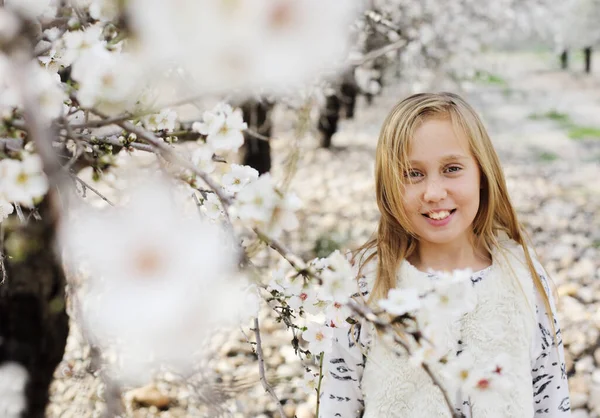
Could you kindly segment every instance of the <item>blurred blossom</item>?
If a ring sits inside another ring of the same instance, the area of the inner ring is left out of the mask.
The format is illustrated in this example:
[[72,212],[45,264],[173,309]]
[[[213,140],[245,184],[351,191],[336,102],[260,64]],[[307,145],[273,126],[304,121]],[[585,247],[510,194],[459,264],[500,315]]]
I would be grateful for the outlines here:
[[71,65],[79,57],[86,52],[106,49],[106,42],[102,35],[103,31],[103,26],[100,24],[95,24],[80,30],[68,31],[63,35],[61,43],[59,47],[63,50],[57,54],[61,57],[57,60],[62,66],[67,67]]
[[114,350],[122,361],[112,372],[124,382],[134,384],[144,383],[159,365],[175,368],[182,372],[189,370],[195,351],[199,349],[212,329],[237,323],[241,315],[253,313],[243,311],[247,297],[237,270],[238,254],[231,237],[215,224],[195,216],[187,217],[177,210],[170,197],[173,190],[165,180],[154,180],[138,187],[132,194],[129,205],[98,211],[84,205],[71,213],[72,218],[63,222],[60,234],[60,242],[74,268],[82,261],[87,262],[91,275],[87,290],[82,297],[83,321],[93,343],[106,350]]
[[139,76],[135,71],[136,67],[133,56],[116,52],[111,52],[102,48],[93,48],[84,53],[73,63],[72,78],[78,82],[79,86],[77,93],[77,98],[83,108],[89,108],[94,107],[111,115],[119,113],[134,108],[138,98],[141,94],[141,86],[139,82]]
[[210,219],[215,220],[221,218],[223,215],[223,209],[220,201],[218,197],[215,193],[208,193],[205,199],[203,200],[202,205],[203,213],[205,213]]
[[387,298],[379,301],[378,303],[381,308],[392,315],[399,316],[418,310],[421,306],[420,296],[417,290],[408,288],[406,289],[396,289],[394,288],[389,291]]
[[291,193],[283,195],[276,189],[273,181],[269,173],[262,175],[257,179],[248,183],[242,190],[238,192],[235,202],[237,213],[240,219],[262,229],[271,236],[276,238],[281,234],[283,230],[290,231],[298,227],[298,221],[295,213],[301,206],[301,202],[295,194]]
[[325,299],[334,301],[344,303],[349,299],[351,295],[357,291],[356,272],[346,257],[338,250],[336,250],[321,262],[326,266],[320,273],[320,278],[323,280],[322,287]]
[[27,371],[21,364],[14,362],[5,362],[0,365],[0,415],[4,418],[20,418],[26,406],[25,390],[25,386],[28,380],[28,375]]
[[163,130],[171,132],[175,129],[178,116],[174,110],[170,109],[163,109],[157,114],[153,114],[142,117],[142,122],[145,128],[154,131]]
[[10,9],[12,9],[32,19],[44,14],[52,12],[54,10],[50,5],[51,3],[55,3],[51,0],[4,0],[4,6]]
[[[168,2],[160,0],[132,0],[127,3],[134,34],[139,40],[140,52],[151,62],[167,62],[181,67],[192,79],[198,89],[215,92],[232,91],[250,92],[258,88],[273,92],[309,81],[322,72],[336,67],[347,56],[349,27],[357,12],[359,1],[333,1],[311,0],[298,1],[278,0],[235,0],[231,1],[183,0]],[[168,31],[156,30],[167,26]]]
[[5,200],[0,196],[0,222],[6,219],[9,215],[13,213],[14,209],[13,205]]
[[203,122],[196,122],[192,125],[192,129],[202,134],[207,136],[206,141],[214,150],[221,151],[236,151],[244,144],[244,138],[242,131],[247,129],[247,125],[242,118],[242,113],[240,109],[233,110],[228,104],[220,104],[211,111],[206,111],[203,115]]

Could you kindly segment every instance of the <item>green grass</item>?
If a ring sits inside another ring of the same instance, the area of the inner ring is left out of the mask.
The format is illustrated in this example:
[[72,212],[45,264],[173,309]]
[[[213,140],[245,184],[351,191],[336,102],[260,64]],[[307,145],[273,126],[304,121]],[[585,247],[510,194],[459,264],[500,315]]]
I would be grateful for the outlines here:
[[568,137],[575,140],[590,139],[600,139],[600,127],[578,125],[573,122],[568,114],[559,112],[555,110],[551,110],[541,114],[533,114],[529,115],[529,119],[538,120],[551,120],[556,122],[566,129]]
[[486,71],[478,70],[475,72],[474,81],[475,81],[487,84],[502,86],[509,86],[506,80],[499,76]]
[[596,127],[572,125],[569,130],[568,135],[571,138],[576,140],[587,139],[600,139],[600,128]]
[[547,119],[552,120],[558,122],[562,124],[570,124],[572,123],[569,115],[564,113],[559,112],[555,110],[551,110],[542,114],[533,114],[529,116],[530,119],[537,120]]
[[554,154],[556,153],[548,152],[543,152],[539,155],[539,159],[542,161],[550,162],[554,161],[558,159],[558,155]]

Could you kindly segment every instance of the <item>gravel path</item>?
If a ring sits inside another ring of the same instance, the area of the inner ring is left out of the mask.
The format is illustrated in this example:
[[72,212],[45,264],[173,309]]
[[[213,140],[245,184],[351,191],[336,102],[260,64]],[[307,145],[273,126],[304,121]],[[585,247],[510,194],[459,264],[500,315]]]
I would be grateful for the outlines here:
[[[600,159],[600,138],[571,139],[569,135],[585,132],[600,136],[600,62],[594,63],[599,71],[592,75],[558,71],[548,55],[539,52],[486,55],[482,63],[493,77],[473,84],[462,92],[483,115],[503,163],[512,199],[522,220],[532,234],[536,248],[558,288],[564,341],[567,351],[574,417],[600,417]],[[291,185],[306,203],[301,216],[302,228],[286,238],[291,249],[306,257],[313,257],[316,243],[323,245],[332,240],[350,247],[360,244],[373,232],[378,215],[373,192],[373,162],[378,131],[388,110],[408,92],[399,87],[390,88],[369,107],[360,101],[356,119],[342,122],[341,130],[333,139],[335,146],[332,150],[318,149],[314,137],[299,143],[300,155],[298,171]],[[219,354],[209,366],[214,372],[203,380],[214,384],[183,385],[176,377],[167,375],[152,387],[126,393],[127,417],[198,417],[219,415],[216,411],[208,412],[204,404],[228,393],[233,399],[226,403],[229,417],[277,417],[274,405],[259,384],[255,357],[240,330],[231,330],[214,343]],[[64,361],[58,369],[52,389],[52,403],[48,410],[48,417],[86,417],[101,416],[103,389],[97,377],[88,372],[89,352],[77,332],[72,331]],[[308,418],[313,416],[315,396],[307,396],[300,386],[301,364],[289,346],[291,334],[264,312],[261,324],[269,379],[285,404],[285,412],[289,417]],[[277,117],[278,140],[274,141],[275,168],[290,154],[289,113],[279,110]],[[263,266],[275,259],[272,255],[264,254]]]

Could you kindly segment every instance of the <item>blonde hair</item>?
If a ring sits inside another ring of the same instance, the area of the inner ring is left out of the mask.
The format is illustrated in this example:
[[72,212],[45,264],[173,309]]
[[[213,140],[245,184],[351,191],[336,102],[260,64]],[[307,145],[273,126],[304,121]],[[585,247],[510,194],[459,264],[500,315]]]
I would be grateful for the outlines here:
[[[451,93],[423,93],[410,96],[396,105],[385,119],[379,137],[376,153],[375,175],[377,203],[381,214],[376,235],[354,252],[354,257],[360,254],[359,275],[365,265],[377,256],[377,275],[368,303],[386,298],[390,289],[396,287],[396,275],[401,262],[411,256],[417,248],[418,239],[411,227],[403,205],[402,193],[405,181],[404,174],[409,171],[408,155],[411,139],[419,125],[429,118],[449,118],[456,132],[463,132],[468,139],[470,150],[478,164],[481,175],[480,206],[472,224],[474,235],[474,248],[483,248],[491,254],[493,248],[500,247],[496,234],[502,231],[523,248],[525,258],[535,286],[543,299],[546,310],[552,319],[550,301],[535,268],[526,240],[527,236],[518,219],[509,197],[502,168],[485,127],[473,108],[458,95]],[[553,332],[555,324],[551,321]]]

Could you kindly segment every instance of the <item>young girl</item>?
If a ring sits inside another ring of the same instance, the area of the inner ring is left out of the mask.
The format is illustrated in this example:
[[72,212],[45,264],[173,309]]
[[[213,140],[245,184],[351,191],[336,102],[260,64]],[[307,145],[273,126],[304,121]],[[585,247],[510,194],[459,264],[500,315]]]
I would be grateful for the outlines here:
[[[571,415],[562,341],[547,275],[525,242],[524,233],[510,201],[499,160],[484,126],[474,110],[456,94],[414,94],[395,106],[384,122],[376,151],[376,197],[381,216],[376,237],[360,248],[359,293],[353,296],[376,308],[378,300],[385,299],[391,288],[414,287],[440,279],[427,271],[473,270],[471,281],[478,299],[475,309],[448,325],[448,340],[455,358],[468,353],[475,368],[489,367],[500,355],[506,360],[503,375],[507,385],[501,390],[456,395],[455,409],[459,416],[473,418],[563,418]],[[350,330],[334,329],[333,351],[325,358],[328,372],[322,384],[320,400],[320,418],[340,417],[345,418],[427,418],[452,416],[441,392],[425,371],[406,356],[400,355],[372,327],[360,322]],[[444,376],[438,376],[444,388]]]

